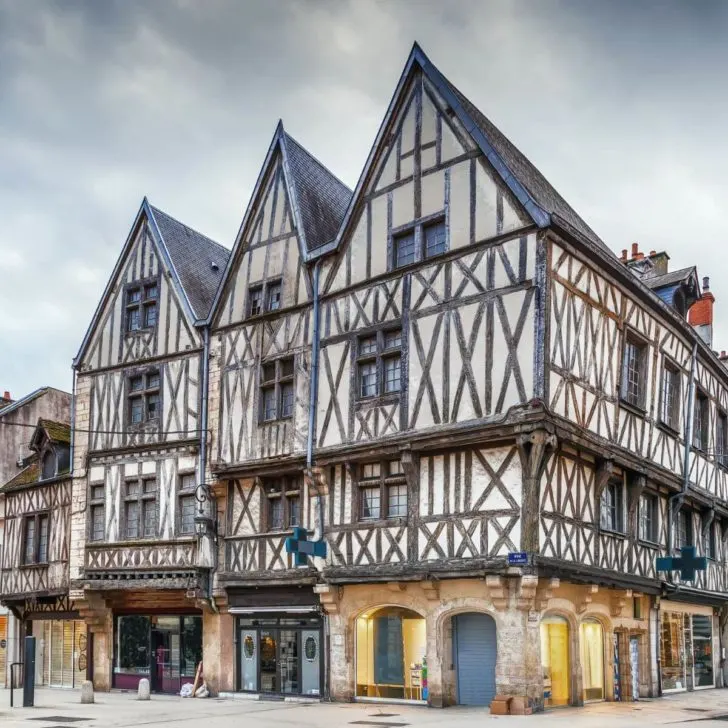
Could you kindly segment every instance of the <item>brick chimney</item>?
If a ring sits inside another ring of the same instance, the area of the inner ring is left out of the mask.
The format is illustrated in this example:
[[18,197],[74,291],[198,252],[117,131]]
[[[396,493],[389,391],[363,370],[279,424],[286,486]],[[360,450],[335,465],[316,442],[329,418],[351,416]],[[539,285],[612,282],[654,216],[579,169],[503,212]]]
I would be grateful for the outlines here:
[[652,250],[648,256],[654,267],[654,275],[664,275],[668,272],[669,256],[665,251],[659,252]]
[[3,395],[0,399],[0,405],[7,405],[12,403],[13,401],[12,399],[9,391],[5,390]]
[[695,302],[688,312],[688,321],[705,343],[712,347],[713,329],[713,308],[715,299],[709,287],[709,277],[703,277],[702,294],[698,301]]

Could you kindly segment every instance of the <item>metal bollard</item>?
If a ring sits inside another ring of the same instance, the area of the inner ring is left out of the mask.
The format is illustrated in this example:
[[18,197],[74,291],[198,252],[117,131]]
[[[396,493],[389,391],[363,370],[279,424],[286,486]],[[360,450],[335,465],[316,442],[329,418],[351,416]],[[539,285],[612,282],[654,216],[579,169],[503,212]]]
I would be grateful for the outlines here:
[[35,669],[36,638],[32,636],[25,637],[24,654],[24,662],[25,666],[23,676],[23,707],[34,707]]

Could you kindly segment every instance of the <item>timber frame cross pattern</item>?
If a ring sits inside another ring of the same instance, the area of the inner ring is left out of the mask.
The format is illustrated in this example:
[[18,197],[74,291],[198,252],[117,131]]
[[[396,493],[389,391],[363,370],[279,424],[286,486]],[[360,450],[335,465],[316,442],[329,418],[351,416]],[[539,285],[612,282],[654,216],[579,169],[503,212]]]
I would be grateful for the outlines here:
[[657,558],[656,567],[657,571],[680,571],[680,579],[683,581],[694,581],[696,576],[696,571],[705,571],[707,567],[707,557],[695,557],[696,550],[694,546],[685,546],[680,549],[681,553],[681,557],[663,557]]

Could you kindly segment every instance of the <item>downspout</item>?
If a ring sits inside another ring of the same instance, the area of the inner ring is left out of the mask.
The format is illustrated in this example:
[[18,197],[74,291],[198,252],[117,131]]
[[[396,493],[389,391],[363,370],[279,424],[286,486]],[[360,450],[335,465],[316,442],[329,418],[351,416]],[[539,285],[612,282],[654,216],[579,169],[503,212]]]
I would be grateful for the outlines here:
[[75,440],[75,423],[76,401],[77,371],[75,364],[72,366],[73,378],[71,407],[70,418],[71,422],[70,437],[70,454],[69,452],[71,477],[73,478],[74,474],[74,462]]
[[[320,347],[320,314],[319,285],[321,258],[315,261],[313,272],[313,324],[310,390],[306,466],[310,477],[313,464],[313,456],[316,420],[316,412],[318,396],[318,378]],[[325,648],[322,652],[324,663],[324,699],[328,698],[330,690],[329,632],[330,628],[328,616],[324,611],[324,632],[323,636]],[[324,540],[324,514],[323,499],[319,490],[316,497],[320,532],[317,540]]]
[[687,404],[687,412],[684,436],[683,477],[682,489],[668,498],[668,555],[672,556],[674,544],[674,521],[685,499],[689,486],[689,468],[694,426],[696,377],[698,344],[696,339],[693,346]]
[[[209,326],[205,325],[202,330],[203,336],[201,391],[200,434],[200,448],[198,464],[198,484],[206,484],[207,447],[208,441],[208,409],[210,342],[210,333]],[[207,589],[207,597],[213,610],[217,612],[213,596],[213,575],[217,565],[217,539],[209,531],[205,538],[210,539],[211,560],[208,568]],[[215,508],[213,499],[209,496],[208,501],[198,501],[198,515],[205,517],[206,502],[209,502],[208,509]],[[216,515],[213,511],[209,516],[213,520]],[[207,488],[203,485],[203,492],[208,493]]]

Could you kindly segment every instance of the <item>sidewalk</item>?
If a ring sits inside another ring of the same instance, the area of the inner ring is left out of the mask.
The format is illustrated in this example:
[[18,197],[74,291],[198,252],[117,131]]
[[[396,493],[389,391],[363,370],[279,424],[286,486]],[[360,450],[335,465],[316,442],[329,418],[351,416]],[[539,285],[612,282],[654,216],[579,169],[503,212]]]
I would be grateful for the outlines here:
[[[728,715],[728,690],[709,690],[631,703],[599,703],[576,709],[565,708],[527,717],[507,717],[491,716],[487,709],[458,707],[441,710],[405,705],[318,703],[306,704],[251,700],[185,699],[174,696],[153,696],[149,702],[139,702],[132,693],[97,693],[95,705],[80,705],[80,692],[45,689],[36,690],[36,708],[9,708],[9,691],[0,691],[0,726],[6,728],[60,728],[75,725],[81,728],[167,728],[173,725],[184,728],[231,728],[331,728],[368,725],[383,728],[424,727],[470,728],[494,721],[503,721],[508,725],[501,728],[525,728],[563,726],[565,722],[587,728],[617,725],[621,728],[640,728],[657,724],[685,725],[699,721],[697,728],[707,728],[726,724],[710,720],[715,715]],[[16,698],[22,702],[21,691],[16,691]]]

